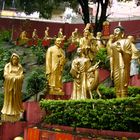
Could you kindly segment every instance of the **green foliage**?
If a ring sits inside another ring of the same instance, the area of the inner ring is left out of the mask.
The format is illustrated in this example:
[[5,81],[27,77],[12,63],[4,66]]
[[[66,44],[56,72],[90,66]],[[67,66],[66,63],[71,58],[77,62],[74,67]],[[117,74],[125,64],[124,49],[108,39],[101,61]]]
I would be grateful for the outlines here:
[[4,79],[3,78],[3,73],[5,64],[8,63],[11,55],[11,52],[6,49],[4,49],[0,48],[0,61],[1,59],[0,68],[0,80]]
[[[103,85],[100,85],[99,88],[99,90],[102,96],[102,99],[109,99],[116,98],[115,91],[114,87],[107,87]],[[94,99],[98,99],[99,98],[97,93],[94,91],[93,92],[93,97]]]
[[71,61],[69,61],[71,60],[67,61],[64,67],[62,78],[62,81],[65,82],[72,82],[73,80],[71,73],[70,75],[71,65]]
[[99,67],[105,69],[109,69],[110,67],[109,59],[107,57],[107,52],[106,48],[99,48],[101,49],[97,52],[95,60],[97,62],[101,61],[100,62]]
[[2,93],[0,93],[0,110],[2,110],[4,99],[4,94]]
[[[109,99],[116,98],[115,92],[115,88],[113,87],[107,87],[102,84],[99,86],[99,90],[102,96],[102,99]],[[140,87],[130,87],[129,85],[128,90],[128,97],[135,97],[140,94]],[[98,99],[99,98],[97,93],[94,91],[93,92],[93,97],[94,99]]]
[[50,19],[52,17],[52,13],[54,8],[53,3],[53,1],[49,0],[45,1],[42,1],[42,5],[41,6],[42,8],[40,12],[40,17],[47,18],[45,19]]
[[46,50],[43,48],[41,44],[42,42],[40,39],[38,42],[38,46],[32,46],[32,52],[37,58],[37,64],[39,64],[40,65],[45,63],[45,54]]
[[27,96],[36,94],[42,91],[46,86],[46,80],[44,71],[46,70],[39,68],[37,68],[33,70],[31,74],[28,78],[27,81],[27,85],[26,90],[28,94],[29,95]]
[[128,131],[139,132],[140,130],[140,96],[135,96],[137,97],[132,97],[120,99],[115,99],[105,100],[101,99],[97,100],[70,100],[66,101],[62,100],[44,100],[40,101],[40,106],[46,110],[48,114],[47,115],[44,121],[49,124],[54,124],[70,126],[75,127],[89,128],[100,129],[111,130]]
[[0,32],[0,41],[6,41],[7,42],[11,40],[11,31],[5,30],[1,31]]

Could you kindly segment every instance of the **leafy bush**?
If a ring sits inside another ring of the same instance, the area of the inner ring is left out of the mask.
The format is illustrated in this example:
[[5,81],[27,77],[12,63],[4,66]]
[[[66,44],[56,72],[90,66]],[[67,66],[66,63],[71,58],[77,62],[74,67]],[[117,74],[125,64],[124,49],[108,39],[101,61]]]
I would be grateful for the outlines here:
[[2,93],[0,93],[0,110],[2,110],[4,99],[4,94]]
[[42,47],[41,43],[42,43],[40,39],[38,42],[38,46],[32,46],[32,52],[37,58],[37,64],[39,64],[40,65],[45,63],[45,54],[46,50]]
[[28,96],[36,94],[40,92],[46,88],[46,80],[44,71],[46,70],[38,68],[33,71],[32,72],[30,76],[28,77],[27,81],[27,85],[26,90],[28,94]]
[[66,101],[62,100],[41,100],[39,105],[47,111],[47,115],[44,121],[48,124],[53,124],[69,126],[75,127],[90,128],[98,129],[111,130],[127,131],[140,132],[140,96],[136,96],[138,97],[133,97],[118,99],[102,100],[104,99],[92,100],[70,100]]
[[3,73],[5,64],[8,63],[11,55],[11,52],[6,49],[4,49],[0,48],[0,61],[1,59],[0,68],[0,80],[4,79],[3,78]]
[[64,67],[64,68],[62,76],[62,81],[65,82],[72,82],[73,80],[72,75],[70,73],[71,65],[71,61],[67,61]]
[[97,62],[101,61],[100,62],[99,67],[104,69],[108,69],[109,70],[110,69],[110,65],[109,60],[107,56],[107,52],[106,48],[99,48],[101,49],[97,52],[95,60]]
[[5,30],[3,31],[1,31],[0,34],[0,40],[2,41],[6,41],[6,42],[11,40],[11,31]]
[[[101,84],[99,87],[99,90],[102,96],[102,99],[109,99],[116,98],[115,89],[114,87],[107,87]],[[129,85],[128,90],[128,96],[131,97],[135,97],[140,94],[140,87],[130,87]],[[93,93],[93,98],[98,99],[99,98],[97,92],[96,94],[94,90]]]

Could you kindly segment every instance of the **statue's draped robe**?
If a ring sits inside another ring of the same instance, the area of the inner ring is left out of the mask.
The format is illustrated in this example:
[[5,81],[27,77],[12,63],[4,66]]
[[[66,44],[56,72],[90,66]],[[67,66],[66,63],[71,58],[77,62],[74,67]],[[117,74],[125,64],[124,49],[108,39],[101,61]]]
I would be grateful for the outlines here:
[[[49,48],[48,49],[46,55],[46,75],[48,75],[48,82],[49,88],[53,90],[54,88],[54,92],[58,90],[58,93],[59,95],[59,90],[62,89],[62,73],[65,62],[65,55],[63,49],[58,47],[54,45],[55,46],[53,46]],[[49,93],[52,94],[57,94],[57,93]]]
[[121,39],[113,43],[112,50],[112,63],[113,75],[114,83],[116,91],[116,96],[119,97],[123,97],[127,96],[128,84],[129,84],[130,72],[130,64],[132,53],[132,43],[127,39]]
[[18,66],[15,66],[11,65],[11,61],[10,63],[6,64],[4,70],[4,80],[5,78],[4,85],[4,104],[1,112],[2,112],[3,115],[18,116],[19,116],[21,112],[23,112],[22,102],[22,98],[21,93],[23,81],[23,70],[21,65],[19,63]]
[[71,99],[86,99],[90,97],[90,92],[93,88],[95,89],[97,87],[98,83],[98,70],[95,70],[94,66],[91,66],[91,62],[90,62],[89,58],[88,58],[80,57],[82,58],[77,58],[73,60],[72,65],[71,71],[70,71],[74,79],[73,87],[73,91],[72,94]]

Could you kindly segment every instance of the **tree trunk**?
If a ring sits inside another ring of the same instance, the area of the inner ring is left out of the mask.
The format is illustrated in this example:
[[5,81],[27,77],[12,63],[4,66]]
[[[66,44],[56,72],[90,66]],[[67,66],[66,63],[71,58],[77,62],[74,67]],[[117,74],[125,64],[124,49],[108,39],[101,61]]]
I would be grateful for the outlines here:
[[82,9],[82,15],[83,13],[82,18],[83,20],[85,25],[88,23],[90,23],[89,17],[89,13],[88,0],[78,0],[79,3]]
[[[95,36],[97,32],[101,32],[103,27],[103,22],[106,21],[107,17],[107,15],[106,14],[109,1],[110,0],[105,0],[104,4],[103,1],[104,0],[98,0],[97,2],[98,4],[96,16],[95,21],[95,25],[94,34]],[[100,4],[101,6],[101,16],[99,17],[99,16],[98,16],[99,12]],[[97,18],[100,17],[98,18],[100,19]]]

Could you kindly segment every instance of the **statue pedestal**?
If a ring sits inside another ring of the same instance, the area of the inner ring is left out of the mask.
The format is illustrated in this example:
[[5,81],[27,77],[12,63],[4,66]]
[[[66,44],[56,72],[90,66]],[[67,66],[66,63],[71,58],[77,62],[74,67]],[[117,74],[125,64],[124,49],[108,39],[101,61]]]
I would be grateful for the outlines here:
[[57,94],[59,95],[55,94],[54,96],[54,94],[50,94],[46,93],[46,99],[57,100],[66,100],[70,99],[72,93],[73,87],[73,82],[65,82],[67,83],[63,83],[63,89],[64,95],[61,95]]

